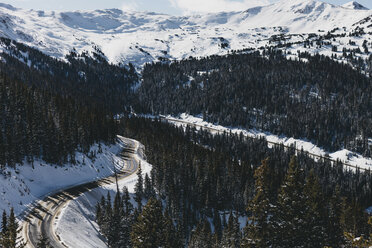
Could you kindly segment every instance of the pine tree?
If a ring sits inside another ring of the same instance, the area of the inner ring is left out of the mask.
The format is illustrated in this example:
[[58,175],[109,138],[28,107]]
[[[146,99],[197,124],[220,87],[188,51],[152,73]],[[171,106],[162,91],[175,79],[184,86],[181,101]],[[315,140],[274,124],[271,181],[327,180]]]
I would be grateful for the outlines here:
[[169,212],[165,212],[164,217],[164,246],[162,247],[167,248],[179,248],[183,247],[182,244],[181,240],[176,230],[172,220],[168,213]]
[[[102,223],[100,227],[101,229],[102,234],[106,236],[106,237],[110,237],[111,235],[111,224],[113,217],[113,212],[112,208],[110,192],[108,192],[107,195],[106,200],[105,200],[103,205],[104,207],[104,214],[102,219],[101,222]],[[102,210],[102,207],[101,208]]]
[[342,203],[339,186],[337,186],[335,191],[330,200],[330,202],[328,208],[328,215],[327,236],[326,241],[328,246],[333,247],[341,247],[342,244],[344,244],[344,237],[343,230],[341,222],[342,208]]
[[215,233],[218,242],[219,240],[220,242],[222,235],[222,228],[221,217],[219,213],[216,209],[214,209],[213,218],[214,233]]
[[148,199],[155,196],[155,194],[153,186],[150,178],[146,172],[144,183],[144,196],[147,200]]
[[7,247],[9,245],[9,241],[8,222],[8,217],[5,210],[4,209],[2,216],[1,230],[0,239],[0,247]]
[[122,210],[122,201],[120,196],[120,192],[117,192],[115,197],[113,206],[112,217],[109,225],[109,229],[107,237],[109,246],[114,248],[117,247],[119,248],[120,235],[121,233],[122,223],[121,221],[124,216],[122,216],[123,211]]
[[304,194],[306,201],[306,209],[304,218],[306,231],[306,235],[307,239],[306,244],[311,245],[314,247],[323,247],[325,243],[327,229],[327,220],[326,211],[324,201],[318,179],[315,177],[313,169],[306,179],[306,183],[304,189]]
[[165,243],[164,231],[165,231],[164,217],[162,211],[162,205],[157,199],[151,198],[145,206],[135,222],[132,227],[131,238],[131,242],[134,248],[143,248],[162,247]]
[[212,237],[210,225],[207,219],[204,219],[199,222],[197,226],[193,231],[191,235],[191,238],[188,247],[191,248],[197,248],[201,247],[206,248],[212,248],[214,243]]
[[125,185],[123,189],[123,194],[122,198],[123,202],[123,206],[125,210],[125,215],[128,216],[132,213],[133,209],[133,206],[131,202],[130,201],[131,198],[130,197],[128,189]]
[[16,248],[17,246],[17,242],[18,224],[14,213],[14,209],[12,207],[10,213],[8,220],[8,224],[9,240],[9,248]]
[[251,201],[247,209],[248,213],[251,215],[248,220],[248,223],[244,230],[244,239],[242,247],[269,247],[271,242],[271,230],[272,232],[271,220],[270,218],[273,213],[270,201],[270,183],[271,174],[268,158],[267,160],[262,161],[262,165],[256,169],[255,174],[255,197]]
[[40,238],[39,236],[39,240],[37,244],[37,248],[50,248],[50,244],[48,239],[43,236],[41,236]]
[[238,220],[238,217],[235,218],[232,212],[230,212],[227,224],[227,227],[224,229],[221,242],[223,248],[227,247],[236,248],[240,247],[241,236],[240,227]]
[[302,171],[299,167],[296,157],[292,157],[287,174],[279,192],[278,199],[278,208],[275,214],[274,232],[273,239],[274,244],[278,247],[301,247],[306,245],[307,238],[305,233],[306,228],[304,219],[306,206],[306,200],[303,194],[303,188],[304,180]]
[[139,165],[139,168],[137,172],[137,179],[138,177],[135,187],[135,196],[134,198],[137,204],[139,210],[140,209],[142,208],[142,203],[143,193],[143,181],[141,165]]

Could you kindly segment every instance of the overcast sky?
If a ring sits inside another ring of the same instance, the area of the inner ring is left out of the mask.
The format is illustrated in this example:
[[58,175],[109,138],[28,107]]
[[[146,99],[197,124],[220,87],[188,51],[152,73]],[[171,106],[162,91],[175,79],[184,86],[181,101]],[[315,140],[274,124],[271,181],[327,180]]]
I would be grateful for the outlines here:
[[[243,10],[254,6],[268,4],[278,0],[0,0],[0,2],[7,3],[20,8],[43,10],[61,10],[65,11],[70,10],[87,10],[100,9],[117,8],[127,10],[150,11],[178,15],[202,12],[213,12],[226,11]],[[358,2],[372,10],[372,0],[359,0]],[[335,4],[343,4],[349,1],[347,0],[325,0],[323,1]]]

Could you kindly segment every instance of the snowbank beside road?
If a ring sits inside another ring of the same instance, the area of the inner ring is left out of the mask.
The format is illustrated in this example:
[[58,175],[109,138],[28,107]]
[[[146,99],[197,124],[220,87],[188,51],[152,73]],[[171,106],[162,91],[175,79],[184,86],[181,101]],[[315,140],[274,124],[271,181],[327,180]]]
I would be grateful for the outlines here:
[[33,168],[30,163],[25,163],[16,167],[17,169],[5,168],[0,175],[0,211],[6,210],[7,212],[12,206],[15,210],[17,216],[30,207],[34,201],[43,198],[47,195],[65,188],[102,178],[108,177],[114,173],[114,163],[118,167],[122,167],[121,159],[115,155],[124,147],[124,143],[120,141],[116,144],[111,146],[101,145],[102,153],[98,153],[99,148],[97,144],[91,148],[91,151],[97,152],[96,159],[91,159],[81,153],[76,153],[76,165],[68,164],[63,166],[59,165],[50,165],[41,160],[35,160]]
[[[59,217],[59,219],[55,225],[54,229],[63,242],[65,244],[69,247],[90,248],[106,248],[107,246],[104,241],[104,237],[100,234],[98,225],[95,221],[95,214],[97,202],[100,201],[101,197],[110,193],[112,200],[116,193],[116,184],[112,184],[106,186],[100,187],[86,193],[85,193],[74,200],[70,201]],[[127,187],[132,196],[134,189],[138,177],[135,173],[119,181],[119,187],[120,191],[125,185]],[[142,153],[141,144],[139,144],[140,148],[136,154],[134,159],[140,162],[143,176],[147,174],[150,175],[152,166],[145,161]],[[136,206],[135,202],[132,198],[132,204]],[[122,160],[120,163],[128,162]]]

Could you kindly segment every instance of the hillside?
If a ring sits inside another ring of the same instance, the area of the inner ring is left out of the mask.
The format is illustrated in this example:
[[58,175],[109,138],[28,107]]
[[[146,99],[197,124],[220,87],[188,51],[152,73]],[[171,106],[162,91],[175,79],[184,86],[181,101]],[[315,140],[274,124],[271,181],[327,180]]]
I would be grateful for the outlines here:
[[178,16],[113,9],[67,12],[27,10],[0,3],[0,211],[4,209],[0,230],[0,247],[13,248],[50,247],[175,247],[369,247],[372,243],[372,217],[369,211],[372,202],[372,11],[354,1],[340,6],[313,0],[281,0],[273,4],[232,12]]
[[[349,48],[349,40],[353,41],[351,48],[362,47],[364,39],[370,42],[371,25],[364,25],[363,39],[352,34],[360,29],[355,24],[372,15],[372,11],[365,9],[355,2],[344,6],[338,6],[318,1],[308,0],[282,0],[275,4],[234,12],[188,16],[172,16],[161,14],[141,12],[126,12],[116,9],[89,11],[66,12],[25,10],[12,7],[4,4],[0,5],[0,35],[34,47],[49,55],[62,59],[74,49],[79,53],[86,51],[94,52],[95,47],[99,47],[107,57],[109,62],[126,64],[131,62],[139,67],[147,62],[168,59],[182,59],[191,56],[199,57],[215,54],[225,54],[229,51],[270,46],[276,46],[282,43],[297,43],[285,48],[295,53],[303,47],[303,42],[309,40],[315,42],[329,31],[336,36],[327,47],[310,47],[304,49],[312,53],[317,52],[332,55],[331,44]],[[342,52],[342,48],[337,51]]]

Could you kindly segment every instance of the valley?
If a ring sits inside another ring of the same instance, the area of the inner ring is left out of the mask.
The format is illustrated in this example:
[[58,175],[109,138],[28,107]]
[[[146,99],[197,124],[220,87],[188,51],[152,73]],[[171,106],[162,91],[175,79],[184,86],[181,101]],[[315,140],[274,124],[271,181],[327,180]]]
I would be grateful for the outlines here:
[[[0,209],[3,213],[0,225],[0,247],[8,248],[95,247],[123,248],[186,247],[192,248],[261,247],[371,247],[372,241],[372,10],[355,1],[339,4],[313,0],[279,0],[235,11],[211,13],[199,12],[175,15],[115,8],[68,11],[31,10],[0,3]],[[171,1],[168,5],[178,6],[179,2]]]

